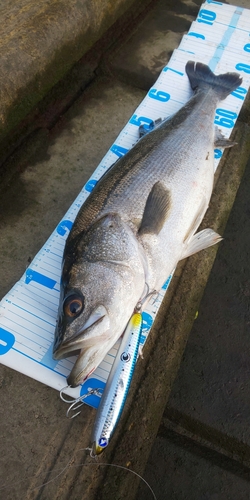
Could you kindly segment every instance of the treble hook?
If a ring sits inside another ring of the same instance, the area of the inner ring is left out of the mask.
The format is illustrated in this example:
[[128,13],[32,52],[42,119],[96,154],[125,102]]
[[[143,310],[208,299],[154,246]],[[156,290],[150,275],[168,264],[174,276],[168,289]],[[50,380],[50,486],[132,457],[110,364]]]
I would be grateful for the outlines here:
[[68,385],[64,387],[60,390],[60,398],[63,402],[67,403],[71,403],[72,401],[72,399],[70,400],[63,397],[63,395],[64,391],[71,387],[71,386]]
[[145,284],[147,287],[147,292],[145,296],[141,299],[138,302],[135,308],[135,312],[136,312],[140,313],[143,305],[148,298],[149,297],[155,295],[156,293],[158,297],[159,292],[156,290],[151,291],[153,292],[149,292],[149,286],[146,281]]
[[66,399],[63,395],[64,390],[68,389],[71,386],[67,386],[60,390],[60,396],[61,400],[70,405],[66,413],[66,417],[72,419],[79,415],[82,412],[80,411],[70,416],[70,411],[75,411],[83,405],[84,405],[84,401],[87,397],[91,395],[95,395],[101,397],[102,395],[101,389],[88,389],[88,392],[82,395],[77,398],[72,400]]

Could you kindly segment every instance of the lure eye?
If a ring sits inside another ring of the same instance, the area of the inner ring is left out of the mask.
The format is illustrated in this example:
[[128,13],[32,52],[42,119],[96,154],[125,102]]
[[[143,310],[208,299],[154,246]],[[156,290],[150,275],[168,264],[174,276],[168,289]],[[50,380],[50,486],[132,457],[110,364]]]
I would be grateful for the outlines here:
[[82,311],[84,307],[84,298],[76,294],[72,294],[65,298],[63,306],[64,313],[69,317],[72,318],[76,318]]

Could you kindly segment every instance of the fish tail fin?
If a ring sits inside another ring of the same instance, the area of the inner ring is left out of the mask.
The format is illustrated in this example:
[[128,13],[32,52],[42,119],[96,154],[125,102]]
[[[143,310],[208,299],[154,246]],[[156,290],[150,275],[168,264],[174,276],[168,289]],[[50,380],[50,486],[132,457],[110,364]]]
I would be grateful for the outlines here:
[[219,100],[223,100],[234,90],[241,85],[242,79],[238,73],[229,72],[224,74],[216,75],[212,72],[208,66],[202,63],[192,61],[188,61],[186,65],[186,72],[190,81],[191,86],[194,91],[201,89],[213,88],[219,99]]

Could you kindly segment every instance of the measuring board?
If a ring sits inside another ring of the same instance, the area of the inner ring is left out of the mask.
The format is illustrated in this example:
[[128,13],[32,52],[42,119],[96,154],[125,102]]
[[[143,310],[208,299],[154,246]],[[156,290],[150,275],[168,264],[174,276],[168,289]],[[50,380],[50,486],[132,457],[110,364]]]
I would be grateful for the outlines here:
[[[147,128],[155,119],[168,117],[178,111],[193,94],[185,70],[187,60],[199,61],[209,65],[216,74],[228,72],[239,72],[243,78],[242,86],[238,88],[224,100],[216,111],[215,122],[225,137],[229,137],[235,124],[250,84],[250,10],[232,6],[211,0],[207,0],[201,7],[196,20],[191,25],[189,32],[185,35],[157,80],[135,112],[95,171],[46,243],[38,253],[22,277],[2,300],[0,304],[0,362],[60,391],[66,385],[66,379],[76,361],[73,357],[58,361],[53,360],[52,355],[54,335],[58,307],[62,256],[66,239],[79,209],[102,175],[117,159],[125,154],[139,138],[138,127],[143,124]],[[103,389],[117,350],[117,343],[88,380],[82,386],[64,391],[75,398],[84,394],[91,388]],[[169,277],[156,299],[152,298],[143,314],[143,329],[141,342],[144,343],[152,325],[171,278]],[[91,395],[85,400],[92,406],[97,407],[100,401],[99,396]],[[214,152],[216,169],[224,151],[218,148]]]

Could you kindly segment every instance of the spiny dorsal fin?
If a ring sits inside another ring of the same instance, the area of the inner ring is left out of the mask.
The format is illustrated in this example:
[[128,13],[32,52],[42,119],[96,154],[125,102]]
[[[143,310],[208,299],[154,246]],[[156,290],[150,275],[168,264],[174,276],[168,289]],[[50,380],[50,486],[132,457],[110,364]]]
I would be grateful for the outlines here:
[[164,223],[168,216],[171,208],[171,194],[169,190],[158,180],[153,186],[148,196],[145,207],[140,227],[137,234],[142,234],[149,233],[158,234],[163,227]]

